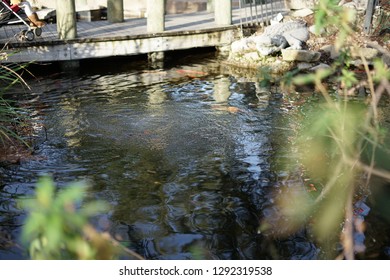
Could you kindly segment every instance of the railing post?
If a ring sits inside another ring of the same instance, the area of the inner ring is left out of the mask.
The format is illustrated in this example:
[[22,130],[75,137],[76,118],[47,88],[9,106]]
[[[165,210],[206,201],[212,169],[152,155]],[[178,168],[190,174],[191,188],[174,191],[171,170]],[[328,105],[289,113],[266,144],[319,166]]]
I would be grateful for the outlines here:
[[73,39],[77,37],[76,11],[75,10],[75,0],[56,0],[56,12],[57,30],[59,39]]
[[112,23],[123,22],[124,20],[124,7],[123,0],[107,0],[107,17],[108,21]]
[[215,11],[215,0],[207,0],[207,12],[211,12],[210,13]]
[[215,23],[218,25],[231,25],[232,23],[232,5],[231,0],[214,0],[215,8],[214,15],[215,13]]
[[377,1],[375,0],[368,0],[366,11],[366,15],[364,21],[364,32],[368,35],[371,31],[372,20],[376,4]]
[[163,32],[165,29],[165,20],[164,16],[165,12],[165,1],[163,0],[147,0],[147,32],[150,33],[154,33]]

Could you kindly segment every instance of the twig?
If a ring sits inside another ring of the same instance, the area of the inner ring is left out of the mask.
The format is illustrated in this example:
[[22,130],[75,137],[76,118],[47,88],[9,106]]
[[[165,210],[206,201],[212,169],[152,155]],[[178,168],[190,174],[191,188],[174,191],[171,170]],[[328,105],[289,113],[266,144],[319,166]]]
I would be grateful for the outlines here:
[[116,247],[119,248],[125,252],[129,255],[136,258],[136,259],[143,260],[145,259],[142,256],[135,252],[127,248],[122,245],[117,241],[108,233],[100,233],[95,230],[92,226],[88,225],[86,225],[83,230],[85,235],[92,240],[97,240],[102,239]]
[[353,260],[354,258],[354,246],[353,235],[354,231],[353,224],[353,200],[354,188],[352,183],[352,187],[350,189],[347,197],[346,206],[345,220],[343,237],[342,240],[344,255],[347,260]]

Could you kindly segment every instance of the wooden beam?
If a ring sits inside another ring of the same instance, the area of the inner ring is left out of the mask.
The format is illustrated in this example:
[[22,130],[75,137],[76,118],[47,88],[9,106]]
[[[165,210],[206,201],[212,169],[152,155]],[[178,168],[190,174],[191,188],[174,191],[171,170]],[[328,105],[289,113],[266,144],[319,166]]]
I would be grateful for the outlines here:
[[112,23],[123,22],[124,20],[124,5],[123,0],[107,0],[107,17],[108,21]]
[[215,6],[214,8],[215,4],[215,0],[207,0],[207,12],[214,12],[215,10]]
[[232,23],[232,5],[231,0],[214,0],[215,9],[214,14],[215,12],[215,23],[218,25],[231,25]]
[[165,1],[163,0],[147,0],[147,32],[150,33],[154,33],[163,32],[165,29],[165,16],[164,18],[165,10]]
[[151,53],[195,48],[200,47],[209,47],[226,45],[231,43],[240,36],[238,28],[227,28],[222,30],[210,30],[206,32],[191,32],[179,33],[175,32],[171,34],[167,33],[155,34],[152,36],[135,36],[132,38],[113,38],[105,40],[79,40],[59,41],[50,44],[24,47],[15,47],[11,50],[15,53],[7,59],[7,62],[26,62],[35,61],[39,62],[56,61],[67,61],[91,58],[98,58],[114,56],[120,56],[137,55]]
[[56,0],[56,18],[57,24],[58,38],[64,40],[69,39],[73,39],[77,37],[76,13],[75,8],[75,0]]

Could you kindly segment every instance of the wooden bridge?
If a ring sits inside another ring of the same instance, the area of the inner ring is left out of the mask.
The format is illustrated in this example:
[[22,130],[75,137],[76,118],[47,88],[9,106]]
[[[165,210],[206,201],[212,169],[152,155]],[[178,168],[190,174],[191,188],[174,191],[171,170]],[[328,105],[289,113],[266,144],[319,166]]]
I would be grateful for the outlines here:
[[43,34],[32,41],[19,41],[17,35],[21,30],[25,29],[25,25],[5,25],[0,30],[0,43],[4,52],[9,54],[7,60],[2,62],[21,62],[74,61],[89,58],[146,54],[157,54],[167,51],[206,47],[217,47],[227,45],[241,36],[244,28],[268,20],[277,14],[286,12],[284,5],[271,2],[267,4],[255,4],[242,7],[230,8],[230,21],[227,25],[217,21],[215,12],[206,11],[189,14],[164,15],[163,31],[151,33],[149,19],[143,18],[126,19],[119,22],[102,21],[82,22],[77,22],[75,31],[77,35],[72,38],[62,38],[59,29],[58,12],[57,16],[57,24],[47,24],[43,29]]

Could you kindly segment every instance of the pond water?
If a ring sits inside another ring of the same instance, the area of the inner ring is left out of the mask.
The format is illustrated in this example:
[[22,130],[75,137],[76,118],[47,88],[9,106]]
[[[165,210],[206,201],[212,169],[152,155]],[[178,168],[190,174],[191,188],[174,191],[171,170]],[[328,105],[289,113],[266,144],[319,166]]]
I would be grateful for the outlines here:
[[[93,222],[99,229],[108,231],[144,257],[150,259],[191,259],[199,257],[209,259],[317,259],[320,251],[303,232],[281,240],[262,234],[259,230],[260,219],[273,214],[276,181],[288,176],[283,163],[291,160],[288,150],[289,132],[296,125],[297,105],[293,108],[284,95],[272,89],[263,89],[258,82],[259,77],[237,75],[220,63],[213,53],[193,55],[185,55],[161,69],[149,69],[143,62],[114,60],[109,67],[93,62],[81,66],[80,72],[67,74],[50,72],[28,81],[33,92],[23,93],[20,102],[33,111],[39,124],[34,156],[16,165],[0,169],[4,173],[0,187],[0,226],[18,240],[25,215],[16,207],[15,198],[33,193],[37,179],[42,174],[51,174],[61,189],[71,182],[87,179],[91,184],[90,197],[107,200],[113,209]],[[18,246],[0,247],[0,259],[18,259],[27,257]]]

